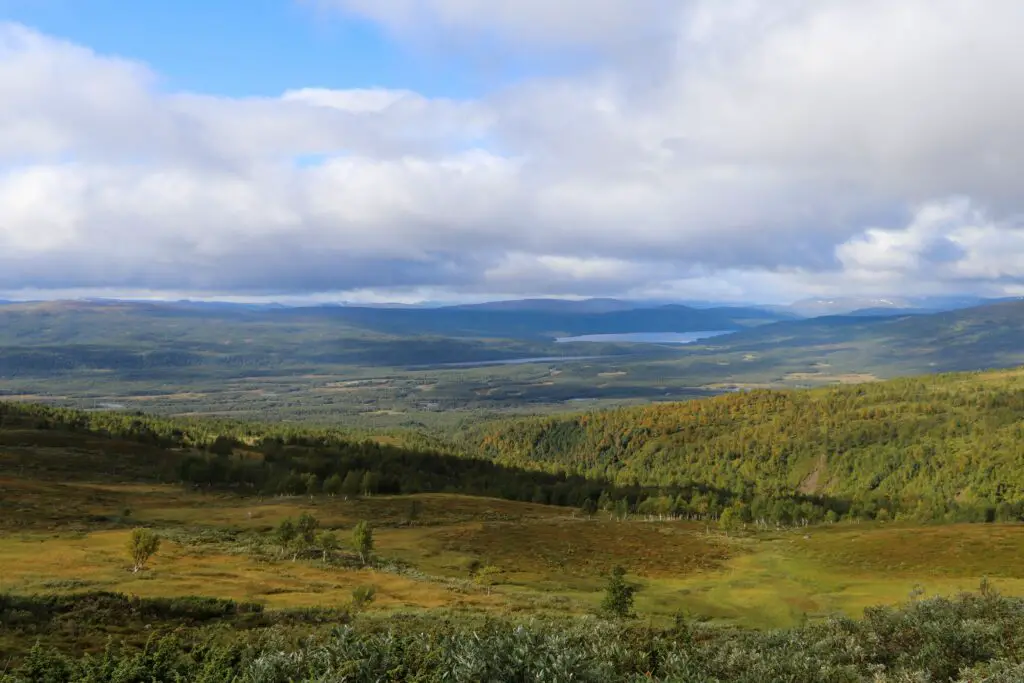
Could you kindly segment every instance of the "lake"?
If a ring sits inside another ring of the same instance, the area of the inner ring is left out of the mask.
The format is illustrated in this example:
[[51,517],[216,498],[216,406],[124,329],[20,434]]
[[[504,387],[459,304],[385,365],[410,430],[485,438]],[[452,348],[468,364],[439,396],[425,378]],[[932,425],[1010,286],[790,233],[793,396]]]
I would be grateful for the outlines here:
[[556,341],[560,343],[589,342],[622,343],[680,344],[687,344],[714,337],[730,334],[735,331],[696,331],[681,333],[631,333],[597,334],[557,338]]

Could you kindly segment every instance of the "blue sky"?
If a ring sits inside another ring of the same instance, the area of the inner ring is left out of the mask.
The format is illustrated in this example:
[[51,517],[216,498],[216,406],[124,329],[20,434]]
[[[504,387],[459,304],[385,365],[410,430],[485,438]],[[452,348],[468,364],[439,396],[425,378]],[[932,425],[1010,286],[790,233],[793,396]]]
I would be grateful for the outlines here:
[[383,87],[415,90],[428,96],[469,97],[524,75],[528,60],[505,55],[501,60],[478,61],[464,55],[451,55],[424,45],[403,45],[378,25],[354,15],[323,11],[308,3],[285,0],[0,0],[0,16],[89,47],[99,52],[127,57],[147,64],[161,76],[164,88],[230,96],[272,96],[296,87],[349,88]]
[[18,22],[106,53],[139,60],[159,73],[165,88],[231,96],[272,96],[294,87],[409,89],[431,97],[474,97],[531,76],[563,73],[581,68],[590,61],[579,51],[520,52],[479,41],[459,45],[464,49],[453,49],[452,40],[443,35],[410,43],[397,40],[393,31],[355,13],[324,10],[313,0],[0,0],[0,19]]
[[1019,1],[915,0],[789,0],[754,2],[708,0],[0,0],[0,299],[24,293],[229,297],[310,297],[357,300],[481,299],[514,296],[604,296],[779,301],[815,296],[1024,293],[1024,198],[1018,178],[1024,161],[1023,3]]

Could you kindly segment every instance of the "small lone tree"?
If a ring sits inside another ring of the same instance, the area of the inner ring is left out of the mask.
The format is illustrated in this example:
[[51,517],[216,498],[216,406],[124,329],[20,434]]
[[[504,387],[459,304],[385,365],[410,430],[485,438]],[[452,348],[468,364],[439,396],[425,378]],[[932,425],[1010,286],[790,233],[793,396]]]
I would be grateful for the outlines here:
[[631,617],[636,587],[625,582],[625,570],[620,566],[615,566],[612,570],[605,591],[605,595],[601,605],[602,611],[611,616],[618,618],[626,618]]
[[373,538],[372,529],[366,521],[360,521],[353,530],[353,545],[360,557],[361,561],[364,565],[368,564],[373,550]]
[[323,531],[318,534],[317,539],[317,544],[321,550],[323,562],[326,563],[329,557],[340,547],[340,543],[336,533],[333,531]]
[[498,567],[491,565],[485,565],[477,570],[474,576],[474,582],[479,586],[485,589],[486,594],[491,594],[493,585],[497,582],[497,578],[501,571]]
[[280,547],[282,555],[288,551],[297,537],[297,531],[294,522],[289,518],[282,521],[277,528],[275,534],[275,539]]
[[149,529],[143,528],[137,528],[133,530],[128,547],[133,564],[132,569],[134,574],[144,569],[147,562],[158,551],[161,541],[159,535],[155,532]]
[[598,505],[592,498],[588,497],[583,502],[580,509],[585,516],[589,518],[594,516],[598,509]]

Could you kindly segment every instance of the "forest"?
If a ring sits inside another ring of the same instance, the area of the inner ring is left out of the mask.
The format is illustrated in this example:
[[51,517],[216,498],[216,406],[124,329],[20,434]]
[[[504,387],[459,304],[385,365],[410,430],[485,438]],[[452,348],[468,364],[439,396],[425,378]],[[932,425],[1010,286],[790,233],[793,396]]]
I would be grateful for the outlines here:
[[457,492],[563,506],[717,520],[725,510],[740,523],[802,524],[842,518],[936,521],[1011,521],[1024,515],[1024,370],[932,376],[812,390],[734,392],[709,399],[544,418],[523,418],[473,425],[452,436],[401,430],[386,438],[330,428],[157,417],[121,412],[87,412],[30,404],[0,404],[0,427],[80,432],[147,443],[172,453],[174,464],[162,477],[204,487],[228,487],[261,494],[356,493],[360,488],[376,493]]
[[[564,416],[512,420],[471,428],[461,437],[486,457],[508,465],[528,466],[606,480],[620,486],[665,488],[695,482],[750,498],[801,493],[847,502],[849,515],[871,518],[880,516],[924,520],[1018,520],[1024,501],[1024,371],[1010,371],[939,375],[805,391],[753,390],[701,400]],[[742,510],[744,518],[758,514]]]

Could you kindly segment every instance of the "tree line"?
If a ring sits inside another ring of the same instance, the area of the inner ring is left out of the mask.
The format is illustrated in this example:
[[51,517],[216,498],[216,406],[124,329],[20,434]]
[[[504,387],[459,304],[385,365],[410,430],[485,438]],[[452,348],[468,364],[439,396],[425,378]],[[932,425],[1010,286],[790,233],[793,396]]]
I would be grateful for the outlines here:
[[687,402],[545,418],[521,418],[477,425],[452,438],[410,431],[379,435],[290,424],[254,424],[211,419],[179,419],[120,412],[86,412],[50,406],[0,403],[0,428],[65,431],[131,441],[174,452],[176,480],[195,487],[228,489],[258,495],[362,495],[448,492],[579,508],[584,513],[673,517],[738,526],[791,526],[848,520],[892,520],[985,522],[1022,520],[1024,513],[1024,377],[1022,370],[937,376],[807,391],[753,391]]

